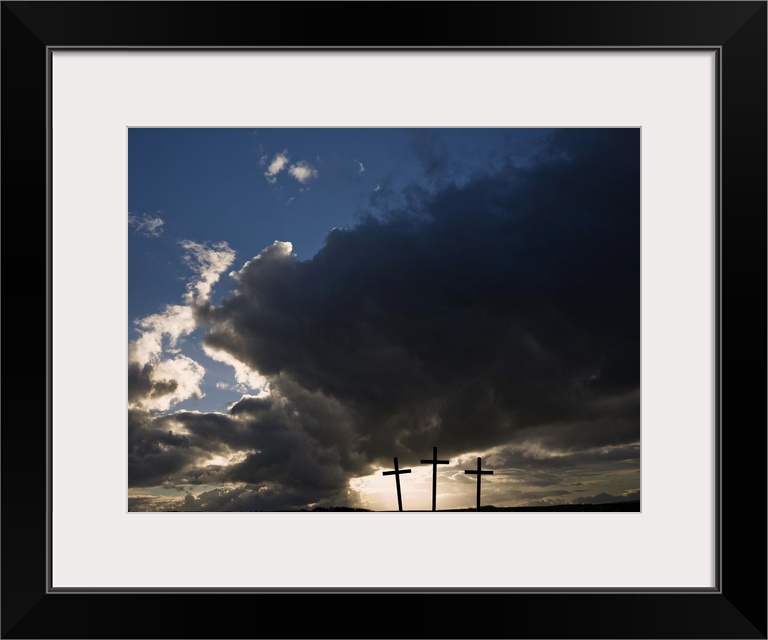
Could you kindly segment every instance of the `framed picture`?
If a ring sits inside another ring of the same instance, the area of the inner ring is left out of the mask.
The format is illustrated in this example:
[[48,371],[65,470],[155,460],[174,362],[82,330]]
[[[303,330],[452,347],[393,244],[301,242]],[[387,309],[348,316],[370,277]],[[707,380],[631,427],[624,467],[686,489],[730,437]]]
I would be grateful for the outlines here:
[[[244,3],[2,3],[6,238],[45,237],[44,270],[46,301],[11,264],[6,273],[6,317],[15,335],[40,322],[35,338],[46,350],[45,404],[16,355],[9,383],[25,406],[4,428],[3,637],[294,637],[765,638],[766,2]],[[344,12],[344,25],[316,31],[329,12]],[[39,313],[13,313],[37,300]]]

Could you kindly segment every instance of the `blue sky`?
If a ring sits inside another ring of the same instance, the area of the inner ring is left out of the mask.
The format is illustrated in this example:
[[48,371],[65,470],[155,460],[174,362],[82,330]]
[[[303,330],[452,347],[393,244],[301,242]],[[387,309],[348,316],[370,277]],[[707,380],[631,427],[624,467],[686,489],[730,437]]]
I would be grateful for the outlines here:
[[[496,472],[482,487],[496,505],[637,499],[639,487],[639,130],[451,129],[185,129],[129,129],[129,456],[131,509],[266,510],[338,506],[390,509],[394,491],[380,480],[387,458],[430,457],[432,445],[442,447],[453,463],[440,470],[446,507],[473,506],[474,492],[461,471],[480,454]],[[428,499],[426,467],[410,489],[418,508]]]

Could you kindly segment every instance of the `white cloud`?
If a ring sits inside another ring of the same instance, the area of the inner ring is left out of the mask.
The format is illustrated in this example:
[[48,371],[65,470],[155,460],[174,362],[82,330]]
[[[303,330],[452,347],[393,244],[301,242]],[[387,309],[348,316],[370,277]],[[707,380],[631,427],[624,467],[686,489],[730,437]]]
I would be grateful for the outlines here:
[[146,409],[163,411],[167,410],[173,405],[192,397],[203,397],[204,395],[200,388],[205,372],[204,366],[184,355],[177,355],[174,359],[161,360],[154,366],[150,375],[152,382],[159,383],[172,381],[176,386],[171,392],[162,395],[145,397],[136,403]]
[[[280,257],[286,257],[291,256],[294,247],[290,241],[282,241],[276,240],[272,244],[261,251],[259,255],[255,256],[252,260],[259,260]],[[249,261],[244,264],[242,270],[237,274],[237,278],[245,270],[252,261]]]
[[129,345],[129,361],[142,365],[155,363],[164,352],[163,337],[167,337],[168,343],[165,349],[174,349],[180,338],[191,333],[196,326],[192,308],[184,305],[167,305],[163,312],[142,318],[134,322],[142,329],[141,334],[134,342]]
[[[275,154],[268,166],[267,165],[267,156],[262,156],[258,165],[262,167],[267,166],[264,176],[270,184],[276,184],[278,174],[285,170],[295,179],[302,184],[314,179],[319,175],[317,169],[304,160],[291,164],[288,151],[287,149],[279,153]],[[359,163],[360,168],[360,172],[364,171],[363,163]]]
[[138,394],[128,406],[142,409],[165,411],[175,404],[192,397],[200,397],[204,395],[200,388],[206,369],[194,360],[180,353],[177,346],[181,338],[191,334],[197,327],[193,306],[210,302],[211,291],[213,286],[234,261],[235,253],[225,242],[209,245],[186,240],[179,243],[187,251],[184,260],[195,274],[188,284],[184,299],[185,304],[167,305],[162,312],[137,319],[135,323],[139,329],[139,336],[129,344],[129,363],[141,380]]
[[[194,332],[196,325],[192,305],[209,301],[212,288],[222,274],[234,262],[235,252],[225,243],[219,243],[212,246],[182,240],[181,245],[188,252],[183,259],[196,275],[188,284],[184,299],[187,304],[166,305],[162,312],[138,319],[134,322],[141,330],[140,336],[128,346],[130,361],[139,364],[156,364],[163,352],[175,349],[180,338]],[[163,337],[167,338],[167,344],[163,344]]]
[[290,175],[303,184],[318,177],[318,171],[304,160],[291,166],[289,170]]
[[239,386],[239,390],[243,392],[253,390],[265,390],[267,386],[267,379],[251,368],[225,351],[212,348],[203,344],[203,351],[212,359],[230,366],[234,369],[235,378]]
[[234,261],[235,253],[225,241],[211,245],[196,243],[188,240],[180,241],[181,246],[188,252],[184,257],[184,261],[198,277],[187,285],[187,292],[184,297],[185,301],[189,304],[198,304],[210,302],[210,294],[213,286],[219,279],[222,273],[228,269]]
[[[200,397],[204,395],[199,387],[206,372],[204,367],[189,357],[179,354],[175,348],[180,338],[194,332],[196,325],[192,308],[184,305],[168,305],[162,313],[152,315],[135,321],[141,328],[141,335],[133,342],[129,344],[129,363],[144,371],[150,385],[145,393],[140,397],[129,403],[129,408],[139,408],[163,411],[180,402],[192,397]],[[173,353],[173,358],[163,359],[164,354]],[[156,388],[163,388],[163,393],[156,393]]]
[[267,170],[264,174],[265,178],[273,185],[276,181],[276,176],[287,167],[289,160],[288,152],[286,150],[281,153],[276,154],[269,165]]
[[287,256],[291,255],[293,248],[293,244],[289,241],[274,241],[273,246],[278,250],[281,255]]
[[139,216],[129,213],[128,218],[128,222],[129,226],[134,228],[137,232],[149,237],[158,237],[162,234],[164,222],[160,217],[153,217],[145,213]]

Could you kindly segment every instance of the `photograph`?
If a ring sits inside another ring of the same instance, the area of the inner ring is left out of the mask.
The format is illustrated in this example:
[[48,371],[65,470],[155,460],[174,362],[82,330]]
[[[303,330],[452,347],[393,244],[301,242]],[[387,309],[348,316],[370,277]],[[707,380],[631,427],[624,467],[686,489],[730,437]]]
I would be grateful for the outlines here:
[[128,511],[151,511],[640,511],[640,154],[641,128],[137,128],[128,130]]
[[172,2],[1,1],[2,66],[5,343],[35,345],[40,358],[6,358],[0,638],[453,638],[766,640],[766,181],[767,0],[661,2],[344,3]]

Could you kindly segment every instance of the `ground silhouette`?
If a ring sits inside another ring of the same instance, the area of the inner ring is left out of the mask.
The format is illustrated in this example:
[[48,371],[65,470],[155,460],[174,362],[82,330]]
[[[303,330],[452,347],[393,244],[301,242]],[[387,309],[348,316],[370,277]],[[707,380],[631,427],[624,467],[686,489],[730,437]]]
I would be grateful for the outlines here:
[[[640,500],[607,503],[595,503],[561,504],[542,506],[529,506],[499,507],[492,505],[485,505],[480,507],[480,512],[640,512]],[[312,511],[353,511],[372,512],[370,509],[346,507],[316,507]],[[463,508],[461,509],[438,509],[438,511],[453,512],[470,512],[477,511],[477,508]],[[413,511],[429,511],[427,510],[409,510]]]
[[[479,510],[483,512],[603,512],[640,512],[640,500],[636,501],[623,501],[611,503],[564,504],[541,506],[498,507],[491,505],[481,506]],[[315,507],[309,510],[307,509],[291,510],[295,512],[374,512],[374,510],[357,507],[336,506],[334,507]],[[436,511],[453,512],[475,512],[477,508],[465,508],[461,509],[439,509]],[[428,510],[405,510],[413,512],[430,511]],[[164,512],[179,512],[175,509],[169,509]],[[391,512],[385,510],[381,512]]]

